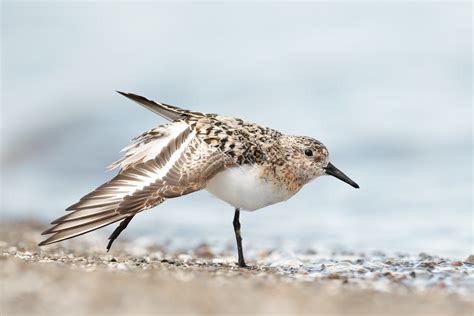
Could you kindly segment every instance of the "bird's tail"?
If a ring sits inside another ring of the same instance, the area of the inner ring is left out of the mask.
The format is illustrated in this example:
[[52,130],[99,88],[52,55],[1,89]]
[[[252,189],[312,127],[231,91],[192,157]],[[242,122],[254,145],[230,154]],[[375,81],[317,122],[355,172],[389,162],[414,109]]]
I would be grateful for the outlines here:
[[191,117],[204,117],[204,113],[196,112],[180,108],[179,107],[163,103],[151,100],[139,95],[117,91],[120,94],[130,99],[143,106],[149,110],[163,117],[168,120],[172,121],[176,121],[184,119]]

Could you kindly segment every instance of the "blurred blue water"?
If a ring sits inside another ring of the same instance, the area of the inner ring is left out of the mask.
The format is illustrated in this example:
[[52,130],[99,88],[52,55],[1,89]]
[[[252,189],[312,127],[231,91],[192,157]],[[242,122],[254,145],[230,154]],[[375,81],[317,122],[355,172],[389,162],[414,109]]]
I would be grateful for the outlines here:
[[[331,178],[318,179],[289,201],[243,216],[244,239],[256,247],[293,245],[323,248],[376,249],[411,252],[430,251],[442,255],[464,256],[473,251],[472,184],[472,12],[469,4],[402,3],[333,4],[317,3],[283,4],[126,4],[100,3],[46,4],[2,2],[2,218],[33,217],[48,221],[61,215],[64,208],[112,176],[104,167],[119,157],[118,151],[134,136],[165,121],[116,94],[113,90],[124,90],[195,110],[236,116],[272,127],[286,133],[312,136],[324,142],[330,150],[333,163],[359,183],[362,189],[356,190]],[[232,209],[203,191],[164,204],[139,216],[127,232],[132,235],[155,234],[157,238],[232,242]]]

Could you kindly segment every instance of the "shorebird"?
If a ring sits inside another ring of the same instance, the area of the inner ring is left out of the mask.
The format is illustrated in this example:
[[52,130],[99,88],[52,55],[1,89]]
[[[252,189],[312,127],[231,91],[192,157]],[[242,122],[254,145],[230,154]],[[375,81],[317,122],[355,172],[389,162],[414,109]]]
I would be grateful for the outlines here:
[[240,215],[241,210],[253,211],[288,199],[294,195],[306,184],[322,175],[331,175],[356,188],[360,186],[329,162],[328,149],[318,140],[304,136],[289,136],[272,129],[232,117],[190,111],[175,106],[153,101],[135,94],[116,91],[171,122],[151,129],[133,139],[131,144],[123,149],[124,156],[108,167],[120,169],[117,175],[66,209],[69,213],[53,221],[54,226],[42,233],[52,235],[38,245],[42,246],[75,237],[114,223],[122,221],[110,236],[106,251],[109,251],[114,241],[127,226],[136,214],[156,206],[167,200],[205,189],[218,198],[228,203],[235,209],[233,222],[238,254],[238,266],[246,267],[242,246]]

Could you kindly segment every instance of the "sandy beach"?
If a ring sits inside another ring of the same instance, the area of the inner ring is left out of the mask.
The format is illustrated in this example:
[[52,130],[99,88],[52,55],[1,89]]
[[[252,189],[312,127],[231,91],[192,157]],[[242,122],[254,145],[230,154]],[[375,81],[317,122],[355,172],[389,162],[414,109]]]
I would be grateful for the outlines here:
[[339,315],[347,314],[372,315],[472,315],[474,266],[470,261],[451,261],[423,254],[411,259],[406,257],[390,258],[380,253],[369,255],[340,254],[334,253],[328,257],[315,253],[309,253],[298,260],[272,257],[272,253],[262,253],[249,269],[238,268],[232,253],[215,255],[206,245],[185,251],[168,251],[158,246],[138,250],[133,241],[118,243],[110,253],[86,238],[42,248],[36,246],[42,226],[36,223],[3,223],[0,234],[2,291],[0,305],[4,315],[21,314],[79,315],[102,314],[128,315],[145,314],[180,314],[193,315],[216,314],[316,314]]

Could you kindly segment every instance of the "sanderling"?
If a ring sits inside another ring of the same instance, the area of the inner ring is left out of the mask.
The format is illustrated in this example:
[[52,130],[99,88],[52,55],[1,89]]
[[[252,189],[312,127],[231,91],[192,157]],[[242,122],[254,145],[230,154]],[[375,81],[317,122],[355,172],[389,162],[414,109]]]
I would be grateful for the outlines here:
[[240,229],[240,210],[253,211],[288,199],[297,193],[305,184],[322,175],[331,175],[359,189],[357,184],[329,162],[328,150],[320,141],[309,137],[285,135],[275,130],[236,118],[190,111],[162,103],[152,101],[135,94],[118,92],[172,122],[152,129],[134,138],[131,144],[123,149],[124,156],[108,168],[119,168],[118,174],[113,178],[82,198],[75,204],[67,208],[68,214],[53,221],[54,226],[42,233],[52,235],[38,245],[45,245],[75,237],[100,228],[118,221],[122,221],[110,236],[107,251],[136,214],[163,203],[166,199],[178,197],[203,189],[231,205],[235,210],[233,223],[237,246],[239,267],[245,267]]

